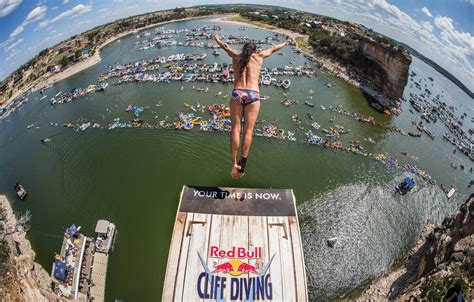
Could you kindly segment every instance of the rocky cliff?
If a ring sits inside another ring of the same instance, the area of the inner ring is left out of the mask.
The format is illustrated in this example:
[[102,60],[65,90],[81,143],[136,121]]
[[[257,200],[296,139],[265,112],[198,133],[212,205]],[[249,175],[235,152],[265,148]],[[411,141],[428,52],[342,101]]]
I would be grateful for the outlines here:
[[[8,254],[5,262],[2,263],[3,267],[0,277],[0,301],[63,301],[53,293],[51,289],[51,279],[48,273],[38,264],[34,262],[35,256],[35,252],[32,250],[30,242],[26,239],[26,231],[20,230],[10,235],[6,236],[4,242],[7,247]],[[0,208],[1,212],[0,227],[1,230],[11,230],[12,226],[16,225],[16,219],[12,209],[6,197],[0,195]]]
[[396,101],[403,96],[404,89],[408,81],[408,73],[411,62],[411,57],[406,50],[399,48],[397,49],[391,46],[387,46],[382,43],[377,42],[367,39],[360,39],[358,45],[356,55],[361,62],[353,65],[360,77],[361,87],[364,92],[374,97],[377,102],[384,108],[391,108],[396,107]]
[[429,223],[423,231],[419,241],[406,258],[403,267],[384,276],[375,282],[359,297],[358,301],[364,301],[368,299],[407,301],[414,298],[418,300],[437,301],[445,300],[449,289],[454,288],[456,283],[462,290],[465,301],[474,301],[474,193],[466,202],[462,204],[459,210],[447,216],[439,228]]

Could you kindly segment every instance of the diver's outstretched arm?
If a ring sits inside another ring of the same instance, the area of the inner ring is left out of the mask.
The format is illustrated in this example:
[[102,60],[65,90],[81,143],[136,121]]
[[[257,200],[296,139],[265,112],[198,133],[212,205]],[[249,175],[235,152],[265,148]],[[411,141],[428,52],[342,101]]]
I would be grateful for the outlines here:
[[216,31],[212,35],[215,40],[220,47],[224,49],[229,56],[233,58],[234,57],[239,55],[239,52],[238,52],[230,47],[225,43],[221,40]]
[[258,53],[261,55],[261,56],[265,58],[270,56],[275,52],[276,52],[287,45],[288,45],[288,41],[289,37],[287,36],[285,41],[279,44],[275,45],[270,48],[264,50]]

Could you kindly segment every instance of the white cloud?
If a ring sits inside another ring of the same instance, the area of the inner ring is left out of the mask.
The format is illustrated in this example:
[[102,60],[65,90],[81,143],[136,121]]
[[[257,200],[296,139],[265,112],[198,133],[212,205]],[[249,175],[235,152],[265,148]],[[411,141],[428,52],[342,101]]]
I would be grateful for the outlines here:
[[[20,50],[15,49],[14,51],[9,54],[11,55],[8,55],[5,59],[6,63],[8,61],[15,56],[20,53]],[[12,61],[11,63],[13,63]]]
[[51,20],[51,23],[56,22],[64,18],[71,16],[77,16],[88,12],[92,9],[91,5],[86,5],[80,4],[76,6],[69,10],[65,11],[59,15],[55,17]]
[[422,22],[422,24],[423,28],[430,32],[434,31],[433,30],[433,27],[430,22],[426,21],[424,22]]
[[38,6],[33,9],[26,17],[21,24],[16,27],[14,31],[10,34],[10,37],[14,37],[23,32],[25,28],[28,24],[33,23],[42,19],[46,15],[47,7],[45,6]]
[[47,10],[47,7],[45,6],[38,6],[29,13],[24,21],[31,22],[29,23],[34,22],[44,17]]
[[15,29],[10,35],[10,37],[14,37],[24,31],[24,27],[23,23],[21,24],[17,27]]
[[47,19],[39,23],[35,29],[33,30],[36,31],[45,27],[49,25],[49,20]]
[[8,46],[12,41],[13,43],[14,38],[10,38],[4,41],[5,42],[0,43],[0,49],[5,47]]
[[52,12],[53,11],[58,9],[60,7],[56,6],[52,6],[54,7],[51,7]]
[[7,53],[11,51],[12,49],[13,51],[15,47],[24,41],[24,39],[20,38],[22,39],[19,39],[14,43],[5,48],[5,53]]
[[63,0],[63,4],[66,4],[70,2],[70,0]]
[[22,0],[0,0],[0,18],[6,16],[12,12],[21,4]]
[[427,7],[423,7],[421,10],[423,13],[429,17],[433,17],[433,16]]

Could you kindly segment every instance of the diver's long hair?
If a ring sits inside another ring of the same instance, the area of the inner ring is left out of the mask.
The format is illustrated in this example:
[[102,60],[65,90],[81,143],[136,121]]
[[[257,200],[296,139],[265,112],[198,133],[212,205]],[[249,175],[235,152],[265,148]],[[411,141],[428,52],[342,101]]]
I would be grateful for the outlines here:
[[256,51],[256,44],[252,42],[248,42],[244,44],[241,53],[241,57],[239,63],[239,70],[242,72],[244,70],[248,63],[252,54]]

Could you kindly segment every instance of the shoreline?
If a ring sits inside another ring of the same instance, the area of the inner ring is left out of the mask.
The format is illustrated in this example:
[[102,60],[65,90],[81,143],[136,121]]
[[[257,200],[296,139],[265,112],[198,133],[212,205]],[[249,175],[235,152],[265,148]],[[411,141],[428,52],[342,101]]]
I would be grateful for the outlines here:
[[319,65],[321,65],[320,69],[324,69],[323,68],[333,75],[358,88],[360,88],[360,82],[350,76],[345,68],[336,63],[332,62],[330,58],[324,57],[317,58],[315,55],[303,49],[299,44],[297,40],[298,38],[302,38],[307,42],[308,36],[289,30],[269,25],[269,27],[265,27],[254,24],[250,22],[239,21],[235,20],[229,20],[229,18],[235,17],[239,15],[228,15],[230,16],[221,17],[213,19],[210,21],[219,22],[248,26],[251,25],[257,27],[261,29],[271,31],[280,34],[288,36],[295,42],[295,48],[305,55],[309,56]]
[[142,28],[130,30],[115,35],[98,46],[94,51],[93,55],[77,62],[62,71],[53,74],[49,73],[45,74],[45,76],[36,80],[25,87],[13,93],[11,97],[0,106],[0,108],[5,108],[16,98],[28,91],[35,92],[41,89],[48,84],[54,84],[67,78],[101,62],[100,50],[106,46],[119,39],[129,35],[149,28],[171,23],[179,22],[210,17],[214,15],[209,15],[205,16],[199,16],[167,21],[151,24]]

